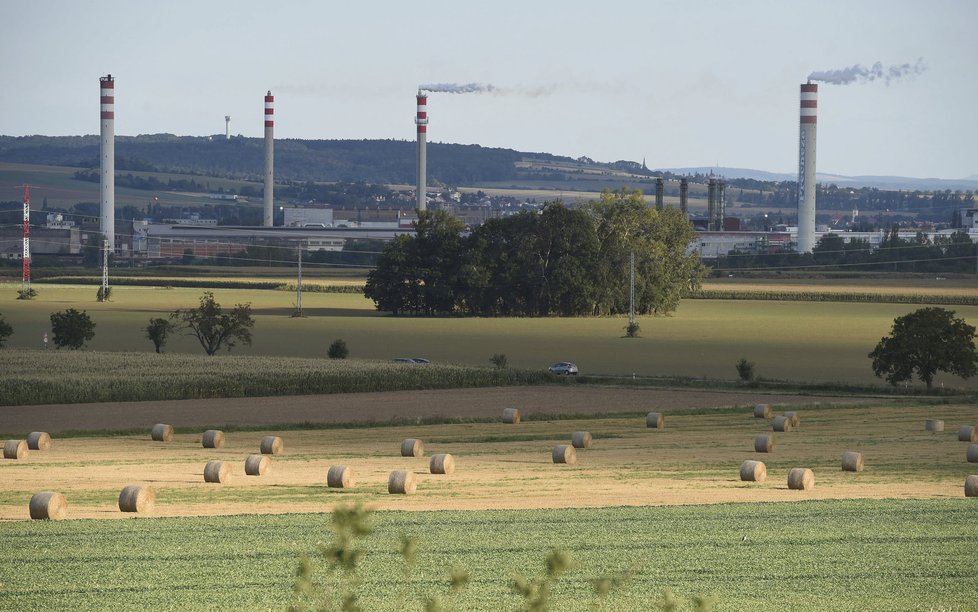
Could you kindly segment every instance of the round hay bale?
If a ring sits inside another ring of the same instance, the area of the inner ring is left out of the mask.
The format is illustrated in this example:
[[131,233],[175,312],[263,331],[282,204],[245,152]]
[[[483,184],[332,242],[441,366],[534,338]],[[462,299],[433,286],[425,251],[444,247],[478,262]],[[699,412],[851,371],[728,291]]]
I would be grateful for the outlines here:
[[800,426],[800,414],[796,411],[787,411],[783,414],[790,422],[793,428]]
[[843,453],[842,458],[842,471],[861,472],[864,468],[864,458],[861,452],[848,451]]
[[964,487],[965,497],[978,497],[978,475],[968,475],[966,478]]
[[388,492],[391,494],[411,494],[415,492],[417,483],[415,473],[402,470],[395,470],[390,473],[388,481]]
[[789,418],[785,416],[776,416],[773,421],[772,426],[774,431],[783,432],[789,432],[792,430],[792,426],[791,422]]
[[153,426],[151,433],[151,437],[153,441],[164,442],[170,442],[173,438],[173,427],[168,424],[164,424],[160,423]]
[[219,430],[206,430],[202,437],[202,446],[205,448],[223,448],[225,441],[225,434]]
[[757,404],[755,406],[753,416],[756,418],[762,418],[766,419],[771,417],[771,408],[769,404]]
[[578,449],[587,449],[592,447],[592,435],[590,432],[582,431],[573,432],[572,437],[572,445]]
[[266,474],[270,468],[271,460],[269,457],[261,454],[252,454],[247,456],[245,463],[245,474],[251,476],[262,476]]
[[139,485],[128,485],[122,489],[119,498],[119,511],[126,512],[145,513],[151,511],[155,504],[155,492],[151,487]]
[[420,457],[424,456],[424,444],[422,440],[418,439],[409,438],[402,441],[401,448],[401,456],[410,457]]
[[944,432],[944,421],[937,419],[927,419],[925,422],[925,431],[940,432]]
[[46,432],[31,432],[27,438],[27,442],[29,449],[43,451],[50,450],[52,443],[51,436]]
[[355,483],[352,470],[350,467],[343,465],[334,465],[329,468],[327,475],[327,486],[331,488],[349,488],[353,487]]
[[978,444],[970,444],[967,451],[967,461],[971,463],[978,463]]
[[506,408],[503,412],[503,422],[506,424],[520,424],[520,413],[519,409],[513,408]]
[[803,468],[794,468],[789,471],[788,478],[788,485],[789,489],[798,490],[810,490],[814,488],[814,474],[811,469]]
[[664,428],[664,414],[657,412],[648,412],[646,419],[647,428],[653,428],[660,429]]
[[204,469],[204,481],[210,483],[225,483],[229,481],[231,473],[231,464],[218,460],[212,460],[207,462]]
[[67,513],[67,502],[65,496],[61,493],[50,491],[37,492],[32,496],[29,505],[30,518],[36,520],[60,520],[65,518]]
[[24,440],[7,440],[4,444],[3,453],[4,459],[15,459],[17,460],[26,458],[28,455],[28,443]]
[[740,479],[744,481],[763,482],[766,478],[766,464],[760,461],[750,460],[745,460],[740,467]]
[[430,473],[435,474],[439,474],[450,475],[454,473],[455,469],[455,462],[454,457],[450,454],[436,454],[432,456],[430,463]]
[[576,463],[576,449],[571,445],[557,445],[552,450],[552,457],[553,463],[562,464],[572,464]]
[[775,439],[773,435],[759,435],[754,438],[754,446],[755,452],[769,453],[773,451],[775,443]]
[[277,436],[264,436],[260,442],[260,450],[261,454],[267,454],[276,455],[281,454],[284,450],[284,444],[282,438]]
[[962,426],[959,430],[959,441],[974,442],[978,441],[978,428],[971,426]]

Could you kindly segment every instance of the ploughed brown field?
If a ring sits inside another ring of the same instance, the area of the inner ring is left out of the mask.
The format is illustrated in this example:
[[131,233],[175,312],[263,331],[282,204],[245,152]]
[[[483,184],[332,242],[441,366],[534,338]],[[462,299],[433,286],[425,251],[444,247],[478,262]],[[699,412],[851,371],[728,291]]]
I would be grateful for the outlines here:
[[[70,518],[124,518],[117,505],[118,493],[127,484],[148,484],[156,490],[155,516],[214,515],[329,511],[335,503],[362,502],[376,509],[433,510],[581,507],[801,500],[833,498],[912,498],[961,497],[964,478],[978,467],[965,461],[967,444],[956,439],[959,425],[978,425],[975,410],[967,406],[855,406],[845,397],[808,397],[699,391],[548,387],[525,387],[286,397],[13,407],[0,408],[0,431],[11,433],[44,430],[54,435],[52,450],[31,452],[26,459],[0,461],[0,520],[27,520],[30,495],[41,490],[61,491],[68,499]],[[284,439],[284,454],[271,456],[271,470],[264,476],[245,476],[245,457],[257,452],[263,435],[278,435]],[[752,418],[754,403],[771,403],[775,415],[786,409],[800,411],[801,427],[787,433],[773,432],[770,420]],[[589,431],[594,437],[592,449],[578,449],[575,465],[554,465],[550,449],[569,440],[574,431]],[[607,415],[602,418],[535,420],[507,426],[500,421],[505,407],[518,407],[522,414]],[[418,475],[417,493],[408,496],[387,494],[387,476],[393,470],[412,470]],[[223,449],[204,449],[200,443],[205,427],[266,426],[262,431],[227,431]],[[352,489],[328,489],[325,478],[330,465],[350,465],[356,482]],[[815,473],[814,491],[792,491],[787,489],[787,472],[794,467],[810,467]],[[227,484],[204,483],[204,464],[215,459],[230,462],[233,474]],[[768,478],[762,483],[740,482],[739,466],[747,458],[766,462]],[[163,422],[178,428],[200,427],[196,433],[178,433],[168,444],[150,440],[151,425]],[[145,434],[58,438],[59,430],[119,430],[144,427]],[[429,459],[434,453],[451,453],[457,462],[454,475],[429,474]],[[397,425],[309,430],[277,425],[285,423],[390,423]],[[841,471],[841,456],[846,450],[863,452],[866,468],[858,473]],[[500,418],[493,423],[409,424],[428,417]],[[400,457],[400,443],[405,438],[421,438],[425,444],[425,457]],[[663,430],[647,429],[644,416],[621,417],[611,414],[665,412]],[[773,453],[754,453],[753,437],[767,432],[777,436]],[[926,418],[944,418],[945,432],[924,432]]]

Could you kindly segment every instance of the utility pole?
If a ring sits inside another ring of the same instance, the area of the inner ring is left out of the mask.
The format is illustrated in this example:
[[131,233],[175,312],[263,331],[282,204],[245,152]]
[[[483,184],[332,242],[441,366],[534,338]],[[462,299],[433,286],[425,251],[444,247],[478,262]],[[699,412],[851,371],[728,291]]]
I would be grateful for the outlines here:
[[634,330],[635,320],[635,265],[634,250],[630,254],[630,296],[629,319],[629,328]]
[[103,302],[108,300],[108,292],[109,288],[108,283],[108,271],[109,249],[109,244],[108,240],[103,240],[102,267],[102,287],[99,301]]
[[302,315],[302,260],[303,242],[300,238],[299,242],[298,255],[298,265],[297,288],[297,296],[296,311],[294,316],[301,317]]
[[30,204],[29,185],[25,185],[23,204],[23,252],[22,257],[23,261],[22,284],[22,290],[29,295],[31,288],[31,280],[30,269],[31,257],[29,240],[30,228]]

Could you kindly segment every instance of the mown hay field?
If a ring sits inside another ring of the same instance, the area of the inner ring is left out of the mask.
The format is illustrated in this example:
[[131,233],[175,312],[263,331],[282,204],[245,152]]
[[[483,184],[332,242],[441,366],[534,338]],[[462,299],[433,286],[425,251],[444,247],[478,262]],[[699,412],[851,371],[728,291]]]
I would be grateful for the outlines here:
[[[519,319],[393,317],[374,311],[372,303],[359,295],[310,293],[303,295],[304,318],[292,318],[296,296],[287,292],[217,289],[215,298],[226,307],[238,302],[251,302],[256,320],[253,346],[236,346],[234,354],[324,358],[327,346],[336,338],[345,339],[354,358],[424,357],[440,363],[487,365],[490,355],[504,353],[512,367],[541,370],[557,360],[577,362],[583,374],[736,378],[735,363],[742,357],[755,362],[757,374],[765,378],[809,382],[882,383],[873,376],[867,354],[891,328],[893,319],[913,311],[920,306],[905,304],[708,300],[685,300],[672,316],[638,318],[641,338],[624,338],[625,317]],[[85,309],[96,323],[96,336],[87,348],[100,351],[152,351],[144,330],[151,317],[166,316],[172,309],[194,307],[203,290],[190,288],[114,287],[111,303],[96,303],[94,286],[38,285],[39,296],[33,301],[17,301],[14,284],[0,285],[0,311],[15,330],[7,346],[40,348],[43,334],[50,331],[49,314],[68,307]],[[200,353],[200,347],[190,337],[176,336],[166,345],[167,352]],[[976,389],[978,383],[939,373],[935,384]],[[957,306],[952,309],[972,323],[978,322],[978,306]]]
[[[647,430],[643,416],[531,422],[400,426],[312,431],[228,431],[224,449],[202,449],[199,434],[178,433],[171,443],[154,443],[145,435],[55,438],[52,450],[1,463],[0,516],[6,563],[0,565],[0,598],[9,608],[82,609],[158,608],[189,609],[283,609],[288,605],[299,554],[312,554],[330,540],[327,512],[335,506],[361,502],[377,510],[362,570],[361,602],[368,609],[421,609],[425,598],[440,594],[452,609],[517,609],[521,601],[509,586],[514,575],[541,575],[544,557],[555,547],[569,551],[577,563],[554,589],[554,608],[652,609],[668,587],[689,610],[692,595],[715,595],[724,610],[971,609],[978,570],[973,558],[978,525],[974,520],[975,501],[962,496],[966,444],[956,440],[957,425],[977,416],[971,405],[857,407],[800,406],[801,427],[779,436],[774,453],[753,453],[752,436],[770,431],[770,421],[753,418],[751,407],[667,415],[664,430]],[[66,493],[69,519],[58,522],[26,520],[29,494],[42,488]],[[156,488],[157,506],[149,516],[124,520],[116,505],[120,488],[135,482]],[[424,439],[427,453],[448,452],[456,458],[456,472],[448,477],[427,474],[428,458],[400,457],[399,444],[406,436]],[[243,463],[264,435],[281,435],[286,448],[263,477],[244,476]],[[549,449],[581,429],[593,433],[593,448],[579,450],[576,465],[554,465]],[[416,494],[387,495],[387,474],[394,469],[412,470],[419,476]],[[352,466],[358,483],[352,489],[327,489],[326,470],[335,463]],[[591,581],[630,570],[636,574],[605,601],[595,596]],[[787,470],[801,465],[815,470],[815,490],[790,492],[785,484]],[[212,458],[231,462],[236,470],[227,484],[203,483],[203,466]],[[741,483],[737,470],[744,459],[765,460],[769,476],[764,483]],[[472,583],[456,596],[449,595],[448,570],[455,566],[468,567]],[[419,562],[409,571],[397,551],[403,534],[417,538]],[[867,460],[863,473],[841,472],[840,458],[845,450],[860,450]],[[320,565],[316,578],[331,595],[327,607],[337,609],[335,578]],[[924,432],[924,418],[944,418],[946,432]]]

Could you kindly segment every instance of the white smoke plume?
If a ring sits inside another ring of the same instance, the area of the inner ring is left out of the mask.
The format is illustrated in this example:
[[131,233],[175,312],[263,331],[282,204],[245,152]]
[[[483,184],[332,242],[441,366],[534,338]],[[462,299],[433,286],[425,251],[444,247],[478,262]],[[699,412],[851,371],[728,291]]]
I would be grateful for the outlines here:
[[868,68],[858,64],[842,69],[813,72],[808,76],[808,80],[840,85],[846,85],[854,83],[866,83],[881,80],[889,85],[891,80],[897,79],[905,76],[921,74],[926,68],[923,58],[919,58],[915,64],[907,63],[885,67],[881,62],[877,62]]
[[497,91],[496,87],[490,84],[470,83],[465,84],[447,83],[432,83],[430,84],[423,84],[419,86],[420,90],[429,92],[440,93],[465,94],[466,93],[491,93]]

